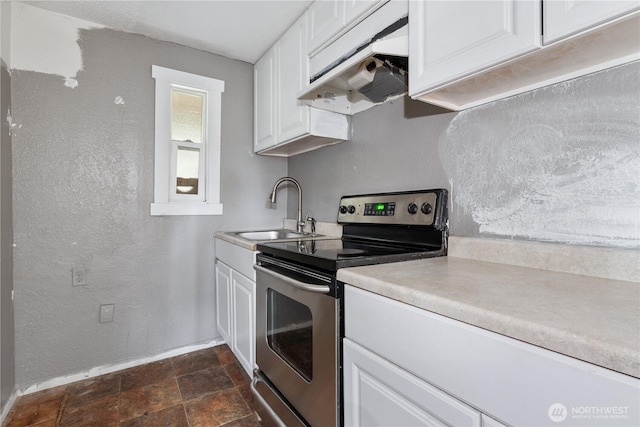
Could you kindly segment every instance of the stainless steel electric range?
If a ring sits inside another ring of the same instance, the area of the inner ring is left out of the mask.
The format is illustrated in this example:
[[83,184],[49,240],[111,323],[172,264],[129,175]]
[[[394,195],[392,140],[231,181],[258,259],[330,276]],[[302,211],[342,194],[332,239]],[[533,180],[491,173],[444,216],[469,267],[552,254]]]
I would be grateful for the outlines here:
[[412,260],[446,255],[448,234],[447,191],[443,189],[346,196],[342,197],[338,209],[337,220],[343,227],[343,237],[339,239],[319,240],[301,240],[292,242],[259,244],[256,266],[256,361],[258,368],[254,373],[252,388],[256,408],[265,425],[306,426],[329,426],[342,424],[341,398],[341,339],[344,335],[344,328],[341,322],[343,306],[342,295],[342,284],[337,281],[336,274],[339,268]]

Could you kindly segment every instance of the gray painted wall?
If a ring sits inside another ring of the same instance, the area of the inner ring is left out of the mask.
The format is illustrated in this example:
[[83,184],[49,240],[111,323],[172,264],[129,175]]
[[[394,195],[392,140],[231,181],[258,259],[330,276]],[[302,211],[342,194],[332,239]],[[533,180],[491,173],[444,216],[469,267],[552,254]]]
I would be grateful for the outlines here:
[[12,157],[11,148],[12,140],[6,114],[11,104],[11,78],[4,61],[0,60],[1,64],[0,77],[0,112],[2,117],[0,129],[0,257],[1,261],[0,268],[0,412],[2,412],[13,390],[15,383],[14,335],[14,312],[11,294],[13,289],[13,259],[12,186]]
[[[527,239],[579,244],[634,248],[640,247],[640,65],[638,62],[531,92],[458,113],[420,116],[415,110],[430,110],[407,100],[388,103],[355,115],[352,119],[353,137],[350,141],[289,159],[289,174],[300,181],[305,193],[304,208],[319,220],[335,221],[340,195],[443,187],[451,190],[450,226],[452,235]],[[295,218],[295,205],[290,198],[287,216]]]
[[[252,152],[253,114],[253,65],[169,43],[107,29],[81,30],[79,42],[84,66],[77,76],[78,86],[74,89],[64,86],[62,77],[17,69],[12,72],[13,119],[23,127],[13,137],[15,262],[16,381],[20,387],[99,366],[150,356],[173,348],[216,339],[214,303],[214,231],[280,226],[286,211],[286,197],[277,209],[266,210],[266,199],[275,180],[286,174],[286,160],[255,156]],[[224,80],[226,85],[222,100],[222,161],[221,194],[225,215],[214,217],[149,217],[149,206],[153,196],[154,82],[150,75],[153,64]],[[115,304],[115,321],[102,324],[98,323],[99,304]],[[86,266],[88,286],[72,288],[71,269]],[[120,95],[125,104],[113,102]]]

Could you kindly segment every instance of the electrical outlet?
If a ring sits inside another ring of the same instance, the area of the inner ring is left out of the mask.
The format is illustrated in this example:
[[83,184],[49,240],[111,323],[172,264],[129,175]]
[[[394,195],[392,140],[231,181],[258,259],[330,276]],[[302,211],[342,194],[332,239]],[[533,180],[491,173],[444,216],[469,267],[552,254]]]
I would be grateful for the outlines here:
[[100,309],[99,322],[102,323],[112,322],[114,319],[114,313],[115,305],[113,304],[102,304],[104,305],[100,305]]
[[86,281],[86,269],[83,267],[79,268],[74,268],[72,271],[72,285],[75,286],[83,286],[87,284]]

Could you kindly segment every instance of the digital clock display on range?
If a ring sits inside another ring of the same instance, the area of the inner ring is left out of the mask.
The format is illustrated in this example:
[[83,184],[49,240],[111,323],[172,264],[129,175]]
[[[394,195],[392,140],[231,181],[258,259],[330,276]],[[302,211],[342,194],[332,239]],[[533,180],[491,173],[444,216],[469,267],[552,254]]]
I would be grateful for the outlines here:
[[395,202],[380,202],[378,203],[366,203],[364,210],[364,216],[393,216],[395,213]]

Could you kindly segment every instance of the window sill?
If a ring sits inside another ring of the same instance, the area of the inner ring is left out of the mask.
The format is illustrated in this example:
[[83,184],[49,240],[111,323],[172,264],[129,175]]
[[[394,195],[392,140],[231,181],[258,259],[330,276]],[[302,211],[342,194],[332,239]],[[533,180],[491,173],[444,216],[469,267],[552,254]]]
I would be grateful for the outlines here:
[[176,203],[150,203],[150,215],[155,216],[191,215],[223,215],[223,204],[210,204],[202,202],[178,202]]

